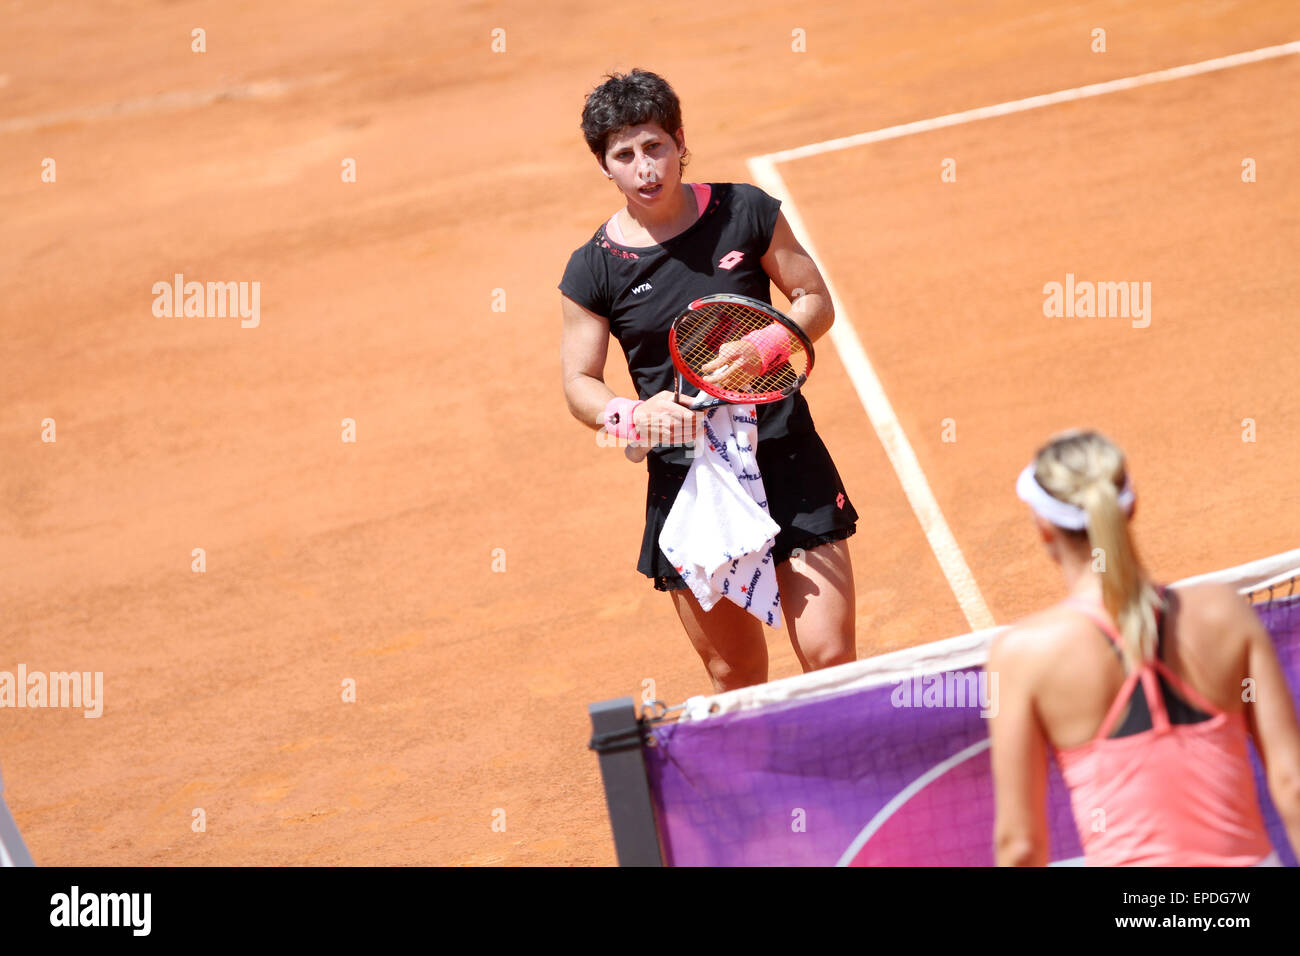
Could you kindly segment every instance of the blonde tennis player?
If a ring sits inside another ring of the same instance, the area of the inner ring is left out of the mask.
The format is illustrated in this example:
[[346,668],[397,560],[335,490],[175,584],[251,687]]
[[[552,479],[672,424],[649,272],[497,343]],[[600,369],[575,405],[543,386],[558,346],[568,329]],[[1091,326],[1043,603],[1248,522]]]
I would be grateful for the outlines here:
[[1252,737],[1265,765],[1269,790],[1294,848],[1300,848],[1300,734],[1292,697],[1266,630],[1246,601],[1226,585],[1165,589],[1151,582],[1140,563],[1128,529],[1135,501],[1122,451],[1095,431],[1071,431],[1055,437],[1020,475],[1016,493],[1030,506],[1039,538],[1063,574],[1068,596],[1063,602],[1023,620],[994,640],[986,667],[998,675],[999,705],[990,727],[996,800],[995,849],[999,865],[1043,865],[1049,854],[1046,807],[1048,749],[1052,750],[1068,787],[1086,865],[1219,866],[1277,865],[1258,804],[1247,741]]

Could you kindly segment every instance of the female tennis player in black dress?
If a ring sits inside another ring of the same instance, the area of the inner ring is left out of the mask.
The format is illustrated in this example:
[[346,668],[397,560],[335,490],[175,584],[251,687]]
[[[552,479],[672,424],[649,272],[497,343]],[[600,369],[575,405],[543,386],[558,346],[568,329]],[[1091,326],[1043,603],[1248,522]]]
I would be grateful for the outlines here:
[[[714,293],[739,293],[770,303],[770,281],[792,300],[791,316],[815,343],[834,321],[830,298],[817,267],[796,240],[775,199],[750,184],[683,184],[686,149],[679,100],[668,84],[656,74],[635,69],[627,75],[613,74],[587,97],[581,128],[603,174],[619,188],[626,205],[572,254],[562,280],[564,390],[570,413],[593,430],[603,428],[608,409],[631,411],[638,432],[661,440],[646,458],[649,475],[644,536],[638,570],[671,595],[679,617],[718,692],[767,681],[768,657],[762,623],[730,600],[722,599],[707,614],[659,549],[658,536],[691,464],[686,442],[694,438],[696,417],[687,398],[674,402],[674,372],[666,336],[673,319],[693,298]],[[794,649],[805,672],[856,659],[854,581],[846,538],[855,533],[857,516],[828,452],[815,430],[806,399],[798,393],[785,401],[757,407],[759,441],[756,455],[773,520],[782,527],[773,547],[782,606]],[[639,400],[616,396],[602,378],[610,335],[622,346]],[[616,449],[619,466],[630,467]]]

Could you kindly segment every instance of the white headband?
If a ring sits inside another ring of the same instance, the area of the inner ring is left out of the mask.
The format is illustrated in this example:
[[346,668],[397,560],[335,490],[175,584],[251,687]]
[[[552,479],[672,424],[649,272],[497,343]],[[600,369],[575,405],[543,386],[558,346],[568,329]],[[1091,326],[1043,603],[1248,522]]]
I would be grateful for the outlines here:
[[[1017,496],[1029,505],[1038,516],[1058,527],[1077,531],[1087,528],[1087,514],[1083,508],[1063,501],[1049,494],[1037,481],[1035,475],[1035,466],[1031,463],[1021,472],[1016,485]],[[1118,504],[1126,516],[1131,514],[1135,498],[1130,479],[1126,475],[1126,484],[1118,495]]]

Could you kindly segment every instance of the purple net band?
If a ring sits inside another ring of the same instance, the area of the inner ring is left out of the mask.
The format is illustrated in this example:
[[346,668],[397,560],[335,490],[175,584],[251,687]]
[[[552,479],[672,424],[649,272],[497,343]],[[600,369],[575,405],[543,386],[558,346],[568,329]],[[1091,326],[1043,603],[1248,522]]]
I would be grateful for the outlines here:
[[[988,694],[977,667],[741,713],[655,727],[644,751],[666,862],[670,865],[885,865],[992,866],[994,809],[986,721],[979,714]],[[1300,685],[1300,595],[1256,608],[1276,646],[1294,698]],[[1082,855],[1066,789],[1053,760],[1048,795],[1052,862],[1075,861]],[[1285,865],[1296,866],[1257,757],[1252,750],[1257,790],[1271,840]]]

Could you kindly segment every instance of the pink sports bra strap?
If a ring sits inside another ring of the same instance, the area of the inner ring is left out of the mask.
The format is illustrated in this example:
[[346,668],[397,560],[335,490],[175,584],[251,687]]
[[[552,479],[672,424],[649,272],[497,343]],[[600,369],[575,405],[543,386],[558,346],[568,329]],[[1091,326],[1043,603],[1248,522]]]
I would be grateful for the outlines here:
[[[1170,669],[1158,658],[1129,673],[1121,691],[1111,706],[1097,734],[1098,739],[1107,737],[1131,695],[1135,682],[1140,678],[1153,722],[1154,729],[1164,733],[1170,726],[1163,698],[1159,691],[1157,672],[1163,675],[1176,692],[1193,705],[1211,715],[1217,715],[1222,711],[1197,692]],[[1112,642],[1122,652],[1123,646],[1122,639],[1108,618],[1100,613],[1095,605],[1081,599],[1067,599],[1064,603],[1088,617]],[[1166,590],[1162,587],[1158,590],[1163,598]]]
[[1135,671],[1129,674],[1106,714],[1096,734],[1094,739],[1105,739],[1109,736],[1131,696],[1135,685],[1141,676],[1141,671]]
[[1140,669],[1140,677],[1153,721],[1153,727],[1157,733],[1164,733],[1169,729],[1170,725],[1164,700],[1161,694],[1156,670],[1148,664]]
[[[1155,731],[1159,733],[1167,731],[1170,726],[1166,709],[1159,688],[1155,669],[1148,663],[1129,673],[1126,680],[1098,730],[1097,739],[1108,737],[1120,714],[1131,697],[1134,684],[1140,679]],[[1112,642],[1122,653],[1123,647],[1122,639],[1108,618],[1099,613],[1095,606],[1081,599],[1067,599],[1064,603],[1088,617]]]
[[1157,659],[1154,663],[1155,667],[1184,699],[1199,709],[1211,715],[1217,715],[1221,712],[1220,708],[1209,701],[1165,665],[1163,661]]
[[1100,614],[1093,604],[1080,598],[1068,598],[1062,603],[1075,609],[1090,619],[1112,642],[1118,650],[1123,651],[1123,643],[1122,639],[1108,618]]

